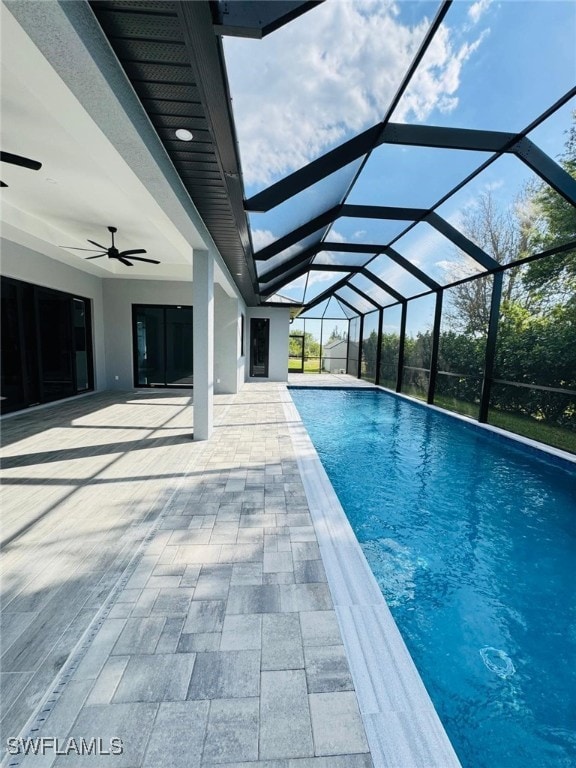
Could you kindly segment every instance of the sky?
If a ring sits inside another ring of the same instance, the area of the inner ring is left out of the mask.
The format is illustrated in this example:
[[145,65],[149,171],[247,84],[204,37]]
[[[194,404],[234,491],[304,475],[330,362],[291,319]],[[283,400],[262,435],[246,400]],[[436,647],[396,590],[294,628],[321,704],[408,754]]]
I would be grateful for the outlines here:
[[[424,0],[329,0],[261,40],[223,39],[246,193],[249,197],[382,119],[440,4]],[[576,84],[576,3],[571,0],[455,0],[391,120],[395,122],[518,132]],[[373,152],[349,196],[349,203],[429,207],[488,157],[483,153],[385,145]],[[253,242],[256,251],[339,201],[358,168],[356,163],[265,214],[250,214]],[[513,206],[524,185],[536,177],[519,159],[507,154],[440,208],[439,213],[457,228],[476,204],[477,196],[488,190],[502,209]],[[419,225],[394,247],[440,282],[448,282],[453,275],[471,274],[478,268],[471,260],[458,262],[452,245],[427,225]],[[328,240],[379,243],[400,232],[398,222],[339,218],[332,227]],[[554,157],[559,157],[576,103],[571,103],[534,132],[533,140]],[[415,283],[403,280],[404,271],[384,262],[377,273],[403,295],[414,295]],[[307,299],[331,286],[343,273],[315,272],[308,278]],[[302,301],[306,281],[301,279],[281,290],[282,294]],[[259,268],[262,273],[273,265],[269,263]]]

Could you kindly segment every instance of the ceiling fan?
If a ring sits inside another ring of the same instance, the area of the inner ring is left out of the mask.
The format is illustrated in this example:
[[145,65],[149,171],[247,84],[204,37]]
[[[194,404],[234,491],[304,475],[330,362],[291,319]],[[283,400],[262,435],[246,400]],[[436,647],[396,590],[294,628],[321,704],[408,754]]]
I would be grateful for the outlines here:
[[[33,170],[39,170],[43,165],[39,162],[25,157],[2,151],[0,151],[0,162],[4,162],[19,166]],[[0,187],[7,187],[8,185],[0,180]]]
[[[85,257],[87,260],[100,258],[104,256],[108,256],[108,258],[115,259],[127,266],[134,266],[130,261],[140,261],[155,264],[160,264],[160,261],[135,255],[138,254],[144,254],[148,252],[143,249],[136,249],[121,251],[116,248],[115,243],[114,236],[117,231],[117,227],[109,226],[108,230],[111,234],[112,244],[108,247],[103,246],[92,240],[86,239],[91,244],[97,246],[101,251],[92,256]],[[63,246],[74,250],[93,251],[96,249],[89,249]]]

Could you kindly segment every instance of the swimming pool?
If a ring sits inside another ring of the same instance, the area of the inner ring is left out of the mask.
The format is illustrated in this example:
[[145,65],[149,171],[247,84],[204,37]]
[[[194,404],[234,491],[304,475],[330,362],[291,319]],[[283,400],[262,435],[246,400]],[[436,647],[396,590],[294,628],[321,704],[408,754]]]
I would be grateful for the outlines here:
[[536,453],[456,419],[379,390],[326,390],[291,388],[291,394],[462,763],[465,768],[539,768],[576,765],[574,717],[576,710],[576,612],[573,574],[576,549],[576,474],[552,460],[540,460]]

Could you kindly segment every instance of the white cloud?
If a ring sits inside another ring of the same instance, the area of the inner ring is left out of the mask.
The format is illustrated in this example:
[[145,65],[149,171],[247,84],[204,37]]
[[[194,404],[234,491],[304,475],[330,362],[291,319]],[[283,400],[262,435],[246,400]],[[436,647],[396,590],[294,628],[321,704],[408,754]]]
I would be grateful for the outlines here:
[[465,254],[461,253],[453,261],[449,260],[439,260],[435,265],[441,272],[446,282],[450,282],[469,277],[474,274],[483,271],[481,266],[470,257]]
[[484,14],[491,4],[493,0],[478,0],[469,7],[468,16],[473,24],[476,24]]
[[[415,278],[401,266],[389,259],[378,261],[376,266],[368,267],[378,277],[402,295],[409,296],[416,292],[418,283],[414,283]],[[425,290],[425,285],[422,284],[422,290]],[[413,264],[416,261],[412,259]]]
[[276,240],[276,238],[270,230],[266,230],[252,229],[252,239],[255,253]]
[[[246,185],[265,186],[307,163],[327,150],[382,119],[429,25],[428,18],[413,26],[402,23],[398,5],[390,0],[358,0],[354,2],[327,2],[260,41],[225,38],[226,59]],[[455,108],[462,67],[481,43],[483,36],[471,42],[455,43],[452,29],[442,25],[419,69],[413,85],[394,118],[423,120],[436,108],[446,112]]]
[[420,229],[414,229],[398,242],[396,246],[401,254],[413,264],[418,267],[428,263],[437,253],[442,251],[448,241],[437,231],[429,225],[420,225]]
[[408,121],[412,116],[423,122],[434,109],[447,113],[453,111],[458,105],[457,91],[460,85],[460,78],[463,66],[470,57],[479,47],[490,31],[485,29],[477,39],[470,43],[462,43],[456,50],[452,42],[450,28],[440,27],[431,44],[423,63],[427,66],[420,66],[414,76],[406,93],[392,119],[401,122]]
[[338,231],[332,226],[327,235],[325,239],[329,242],[338,243],[343,243],[347,242],[346,236],[342,234]]
[[338,256],[334,252],[326,250],[319,252],[319,256],[321,253],[321,263],[327,265],[334,265],[338,263]]
[[281,293],[282,292],[290,291],[298,289],[303,289],[306,283],[306,274],[297,278],[289,283],[281,289]]
[[314,284],[327,282],[332,281],[339,277],[343,277],[345,273],[338,272],[312,271],[309,273],[308,286],[309,287]]

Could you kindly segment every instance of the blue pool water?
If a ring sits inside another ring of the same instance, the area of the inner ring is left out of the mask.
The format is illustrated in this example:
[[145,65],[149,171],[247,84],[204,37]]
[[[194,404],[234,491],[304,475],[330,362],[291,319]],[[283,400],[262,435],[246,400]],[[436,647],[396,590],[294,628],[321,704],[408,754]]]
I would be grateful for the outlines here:
[[576,761],[576,474],[551,460],[539,460],[533,452],[453,418],[378,390],[321,390],[293,388],[291,394],[464,768],[574,768]]

